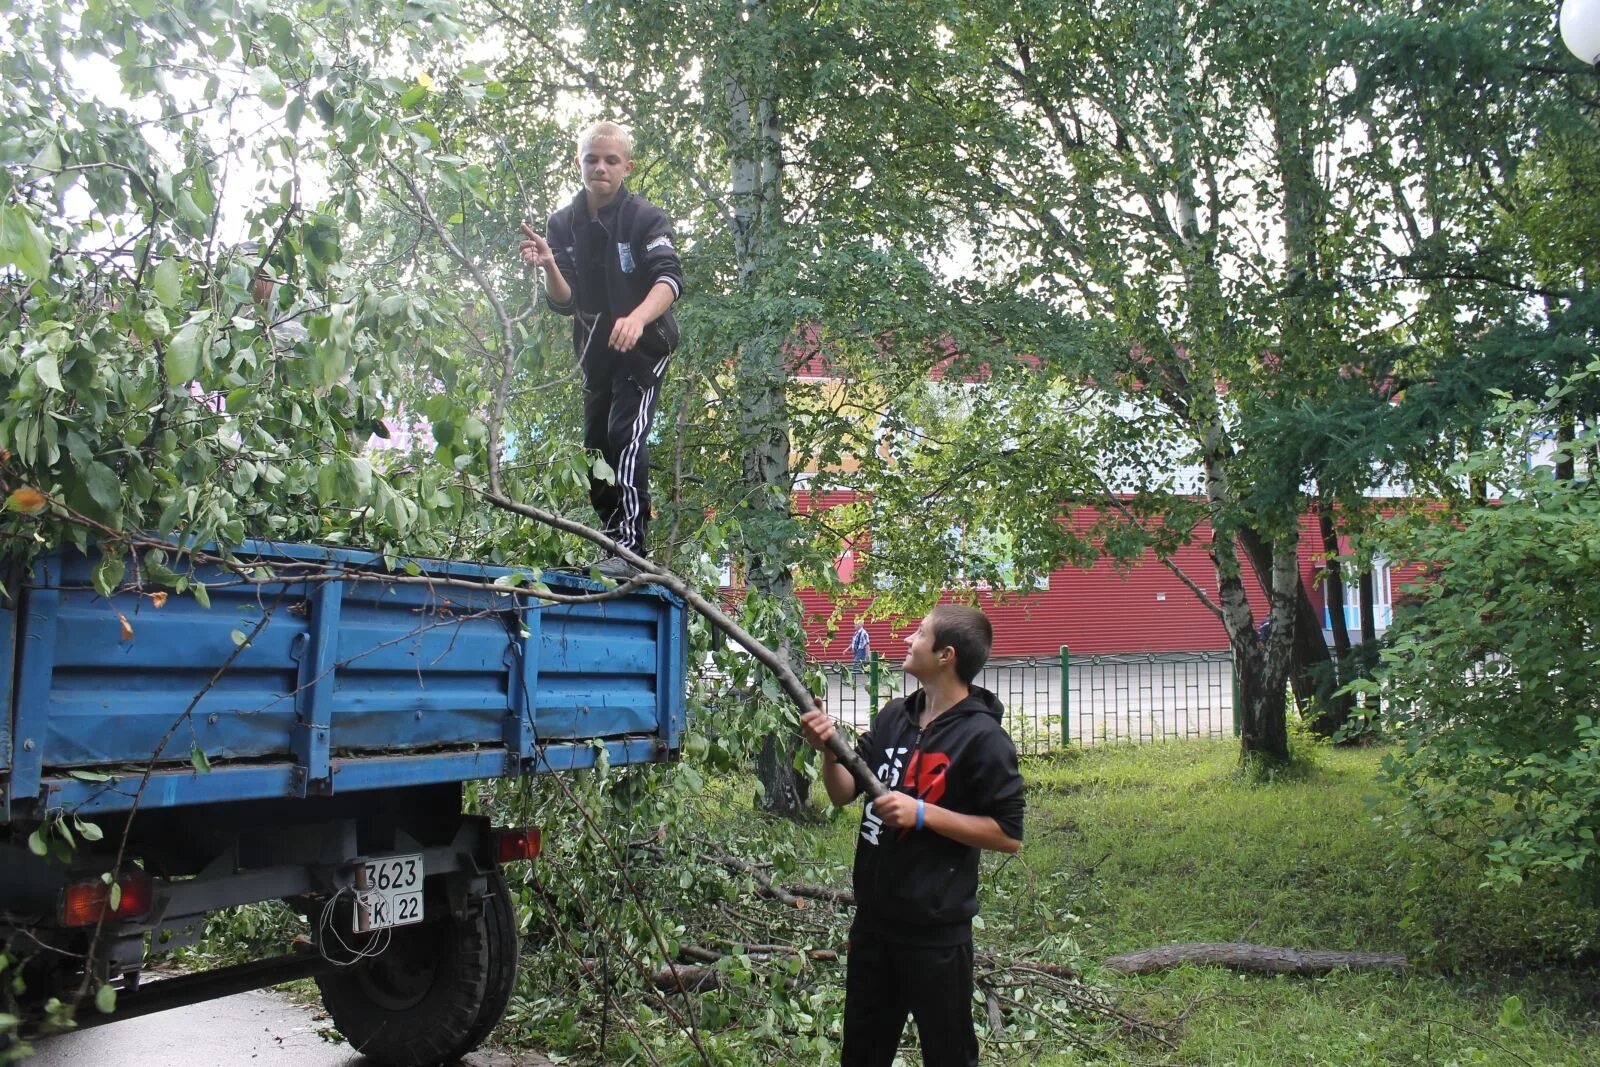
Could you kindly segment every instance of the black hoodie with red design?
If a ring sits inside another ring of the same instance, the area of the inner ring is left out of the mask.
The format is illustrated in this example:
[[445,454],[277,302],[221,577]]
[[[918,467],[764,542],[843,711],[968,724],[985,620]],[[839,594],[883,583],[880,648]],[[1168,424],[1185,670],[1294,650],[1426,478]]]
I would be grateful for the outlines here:
[[[925,705],[925,690],[889,701],[857,743],[857,753],[888,787],[957,813],[992,817],[1009,837],[1020,841],[1023,835],[1024,789],[1014,745],[1001,724],[1002,704],[990,691],[973,686],[968,697],[935,718],[924,731],[916,725]],[[951,946],[971,939],[971,919],[978,912],[977,895],[980,850],[927,830],[894,830],[883,825],[868,803],[863,815],[855,858],[856,929],[896,943]]]

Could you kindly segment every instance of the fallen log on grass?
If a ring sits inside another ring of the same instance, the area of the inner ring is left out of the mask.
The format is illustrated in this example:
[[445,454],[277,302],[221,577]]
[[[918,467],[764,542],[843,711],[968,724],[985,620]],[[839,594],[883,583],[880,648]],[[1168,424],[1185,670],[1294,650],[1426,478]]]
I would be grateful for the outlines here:
[[[698,993],[721,988],[720,971],[713,965],[729,951],[746,956],[756,962],[767,962],[775,957],[796,956],[812,962],[837,963],[841,957],[835,950],[803,948],[773,944],[744,944],[729,942],[726,951],[689,943],[680,946],[678,962],[645,974],[648,984],[657,991],[665,993],[685,992]],[[1035,977],[1077,982],[1080,972],[1068,965],[1029,961],[1008,962],[989,952],[978,952],[974,956],[979,972],[996,981],[1010,977],[1009,985],[1022,984]],[[602,977],[602,965],[599,959],[587,958],[579,962],[584,974],[594,980]]]
[[1152,948],[1110,957],[1103,962],[1109,969],[1126,974],[1147,974],[1186,964],[1219,966],[1247,973],[1271,974],[1320,975],[1338,969],[1361,970],[1381,969],[1404,970],[1408,959],[1402,954],[1307,950],[1240,943],[1181,943]]

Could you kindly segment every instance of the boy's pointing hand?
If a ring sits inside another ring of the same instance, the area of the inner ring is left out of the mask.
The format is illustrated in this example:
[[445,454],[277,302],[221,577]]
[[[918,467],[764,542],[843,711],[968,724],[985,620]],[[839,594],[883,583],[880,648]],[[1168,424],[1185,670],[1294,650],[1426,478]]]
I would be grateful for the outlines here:
[[524,221],[520,225],[527,238],[519,246],[519,251],[524,263],[530,266],[538,266],[548,270],[557,270],[553,253],[547,241]]

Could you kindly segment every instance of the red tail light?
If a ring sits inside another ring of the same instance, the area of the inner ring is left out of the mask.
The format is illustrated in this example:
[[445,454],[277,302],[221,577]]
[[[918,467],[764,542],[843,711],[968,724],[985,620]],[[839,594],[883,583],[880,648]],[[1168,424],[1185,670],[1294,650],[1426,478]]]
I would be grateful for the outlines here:
[[64,890],[61,908],[62,924],[69,927],[91,926],[102,920],[122,920],[140,917],[148,913],[152,905],[152,879],[142,872],[133,872],[116,880],[117,893],[113,893],[113,886],[101,880],[70,884]]
[[493,831],[496,859],[499,864],[534,859],[540,854],[542,843],[542,831],[537,828],[506,828]]

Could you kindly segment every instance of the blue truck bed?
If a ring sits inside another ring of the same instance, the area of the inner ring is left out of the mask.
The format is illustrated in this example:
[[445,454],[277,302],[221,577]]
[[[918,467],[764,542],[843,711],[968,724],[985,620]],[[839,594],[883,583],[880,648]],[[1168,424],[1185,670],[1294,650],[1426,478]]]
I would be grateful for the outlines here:
[[[252,541],[238,554],[272,569],[272,580],[252,585],[218,569],[200,573],[212,605],[205,609],[190,595],[171,594],[159,608],[151,596],[123,590],[108,600],[93,592],[90,560],[69,550],[41,558],[0,618],[0,701],[0,822],[32,820],[55,808],[91,813],[149,809],[282,797],[306,797],[593,766],[602,750],[612,766],[666,759],[677,749],[684,725],[684,605],[669,593],[651,589],[588,604],[554,605],[528,596],[451,586],[449,580],[493,581],[511,571],[462,563],[414,560],[427,584],[399,584],[371,553]],[[578,576],[545,575],[556,592],[591,593],[599,588]],[[196,748],[209,760],[209,772],[190,763]],[[223,671],[241,635],[252,638]]]

